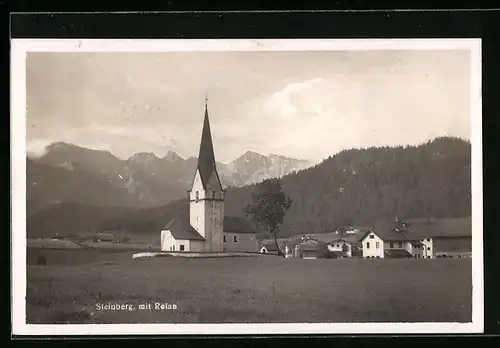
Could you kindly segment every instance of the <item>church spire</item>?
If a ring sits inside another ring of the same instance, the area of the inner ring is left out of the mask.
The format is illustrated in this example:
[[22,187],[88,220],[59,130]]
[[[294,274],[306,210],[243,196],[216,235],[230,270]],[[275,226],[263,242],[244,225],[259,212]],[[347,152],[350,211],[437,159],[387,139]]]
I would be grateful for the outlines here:
[[212,174],[216,175],[216,163],[215,159],[210,126],[208,112],[208,106],[207,95],[205,98],[205,113],[199,151],[198,162],[197,168],[199,170],[203,186],[206,190],[207,185],[211,180]]

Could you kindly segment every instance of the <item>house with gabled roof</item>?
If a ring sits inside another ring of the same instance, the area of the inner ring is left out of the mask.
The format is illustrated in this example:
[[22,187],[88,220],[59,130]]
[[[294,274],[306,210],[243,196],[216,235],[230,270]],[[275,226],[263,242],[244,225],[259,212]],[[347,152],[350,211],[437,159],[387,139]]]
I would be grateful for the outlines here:
[[202,252],[206,241],[206,239],[197,232],[185,219],[178,217],[171,220],[161,229],[161,250],[166,251],[181,251]]
[[361,239],[364,258],[403,258],[407,257],[431,259],[438,257],[470,257],[471,251],[471,239],[472,229],[470,217],[464,218],[454,218],[433,220],[429,219],[408,220],[405,228],[399,228],[391,224],[380,224],[376,228],[365,233]]
[[349,241],[345,238],[340,237],[328,243],[327,246],[328,251],[336,253],[338,257],[352,257],[352,255],[353,243]]
[[278,254],[278,248],[274,242],[269,242],[271,243],[264,243],[262,244],[260,249],[259,250],[260,253],[267,254]]
[[205,100],[205,113],[201,137],[198,160],[191,188],[188,192],[189,202],[189,219],[178,216],[168,222],[161,231],[161,251],[221,252],[231,251],[246,252],[258,252],[257,232],[244,217],[230,217],[224,215],[224,201],[225,191],[222,186],[217,170],[208,114],[207,100]]

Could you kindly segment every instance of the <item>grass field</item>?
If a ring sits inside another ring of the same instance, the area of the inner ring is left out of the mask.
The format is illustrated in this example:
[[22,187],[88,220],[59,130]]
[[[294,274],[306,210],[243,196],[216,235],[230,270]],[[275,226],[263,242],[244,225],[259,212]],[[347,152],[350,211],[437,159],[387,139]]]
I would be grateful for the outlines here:
[[[171,257],[146,259],[132,259],[132,253],[119,250],[48,250],[34,249],[28,251],[27,285],[27,323],[141,323],[286,322],[405,322],[440,321],[471,322],[472,279],[471,281],[471,259],[401,260],[382,260],[326,259],[312,260],[288,259],[272,256],[222,258],[218,259],[191,259]],[[129,304],[134,310],[98,310],[98,304]],[[155,303],[175,304],[177,308],[168,310],[154,309]],[[47,258],[47,265],[41,266],[32,263],[42,253]],[[151,303],[151,309],[139,309],[139,304]]]

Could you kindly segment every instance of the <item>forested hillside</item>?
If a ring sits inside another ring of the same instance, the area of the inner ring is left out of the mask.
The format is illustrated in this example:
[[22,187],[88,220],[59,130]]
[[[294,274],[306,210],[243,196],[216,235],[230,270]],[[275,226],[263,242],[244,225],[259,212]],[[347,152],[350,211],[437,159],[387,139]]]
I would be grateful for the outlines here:
[[[373,148],[347,150],[329,158],[314,167],[285,176],[282,181],[284,190],[294,201],[285,220],[284,230],[295,229],[299,231],[307,231],[316,232],[327,229],[332,229],[352,224],[372,225],[375,221],[393,219],[396,215],[407,218],[420,217],[431,217],[435,218],[469,216],[471,212],[471,155],[469,142],[456,138],[440,138],[419,146]],[[256,186],[251,186],[228,190],[225,207],[227,215],[241,215],[243,202],[249,202],[251,193]]]
[[[433,218],[471,216],[471,154],[470,143],[459,138],[442,137],[418,146],[372,148],[347,150],[334,155],[315,166],[302,171],[291,173],[282,178],[283,189],[294,200],[280,233],[283,237],[294,233],[311,233],[334,229],[348,225],[358,225],[369,226],[380,220],[392,220],[396,216],[403,218],[428,217]],[[100,229],[120,229],[134,233],[159,233],[159,229],[175,214],[188,214],[188,203],[185,198],[162,207],[145,209],[120,215],[115,213],[100,222]],[[226,216],[244,216],[243,207],[250,202],[251,192],[255,190],[256,184],[239,188],[231,188],[227,190],[225,205]],[[55,212],[51,210],[51,218],[57,221]],[[37,215],[37,220],[43,218],[43,212]],[[37,228],[28,222],[28,228]],[[57,228],[57,223],[53,223],[53,228]]]

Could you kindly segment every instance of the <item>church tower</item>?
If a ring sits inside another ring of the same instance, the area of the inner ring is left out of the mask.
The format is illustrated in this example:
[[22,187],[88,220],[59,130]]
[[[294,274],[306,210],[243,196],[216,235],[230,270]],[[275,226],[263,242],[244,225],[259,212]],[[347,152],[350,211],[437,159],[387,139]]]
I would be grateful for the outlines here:
[[198,162],[191,190],[189,191],[190,209],[190,224],[199,234],[205,238],[204,252],[223,252],[223,232],[224,210],[224,192],[217,171],[211,134],[208,114],[207,99],[205,99],[205,113],[199,151]]

